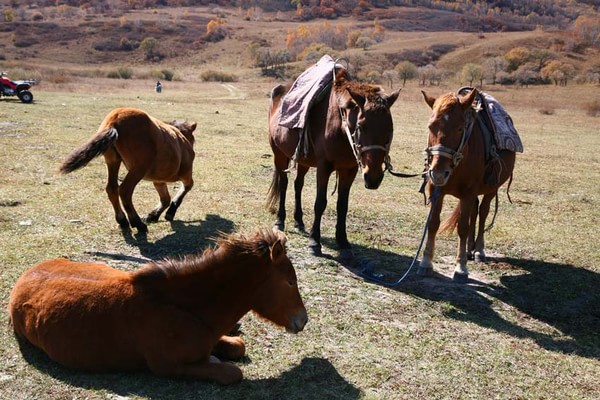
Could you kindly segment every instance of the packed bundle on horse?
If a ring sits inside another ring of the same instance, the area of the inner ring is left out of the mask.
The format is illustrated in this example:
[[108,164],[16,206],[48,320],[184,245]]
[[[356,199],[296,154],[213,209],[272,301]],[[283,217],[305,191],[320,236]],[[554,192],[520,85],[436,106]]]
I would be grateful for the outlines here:
[[[110,112],[104,119],[95,135],[86,143],[72,152],[59,168],[59,172],[65,174],[86,166],[93,159],[103,153],[108,171],[108,179],[106,190],[109,199],[114,209],[116,220],[122,229],[128,230],[130,226],[137,228],[139,232],[147,232],[147,227],[137,213],[132,201],[133,191],[141,179],[152,181],[160,198],[159,205],[145,217],[147,222],[154,222],[158,220],[163,211],[167,210],[165,216],[166,220],[173,220],[176,212],[184,197],[191,189],[194,183],[192,173],[195,154],[193,146],[195,140],[193,133],[197,126],[197,122],[163,122],[138,109],[130,108],[117,108]],[[172,201],[166,183],[181,181],[183,185]],[[120,186],[117,180],[121,163],[125,164],[128,171]],[[125,213],[121,207],[121,200]]]
[[[509,116],[493,97],[481,95],[476,89],[464,88],[457,93],[448,93],[436,98],[428,96],[423,90],[424,101],[432,108],[433,112],[428,124],[428,146],[426,150],[425,191],[429,196],[432,208],[425,249],[418,273],[422,275],[432,275],[436,233],[440,227],[440,217],[444,196],[449,193],[460,200],[457,207],[442,227],[442,231],[458,228],[459,241],[454,279],[464,281],[468,279],[467,258],[486,262],[484,247],[485,222],[489,213],[491,200],[496,199],[496,212],[498,207],[498,188],[508,180],[508,188],[512,180],[516,151],[522,151],[522,144]],[[483,195],[480,202],[478,195]],[[477,219],[479,219],[476,236]]]
[[351,247],[346,235],[346,220],[350,188],[360,167],[367,189],[376,189],[380,186],[386,169],[389,165],[389,151],[393,136],[393,124],[390,109],[399,95],[399,90],[387,96],[381,87],[352,81],[346,69],[337,64],[328,56],[324,56],[317,64],[305,72],[292,84],[293,92],[287,87],[280,84],[272,90],[269,112],[269,140],[274,156],[275,169],[268,197],[268,207],[277,215],[276,228],[283,230],[285,218],[285,202],[290,160],[296,165],[297,173],[294,184],[295,194],[295,206],[294,217],[297,228],[303,232],[304,228],[301,194],[305,176],[310,167],[317,167],[317,194],[314,207],[315,216],[310,235],[309,247],[314,254],[321,255],[321,239],[320,224],[327,202],[327,186],[330,175],[335,171],[337,175],[337,212],[336,239],[343,257],[352,257]]
[[224,384],[235,383],[243,378],[239,367],[218,359],[236,360],[245,355],[245,345],[242,338],[227,335],[238,320],[250,310],[293,333],[301,331],[307,321],[307,314],[298,290],[296,275],[285,249],[285,236],[265,229],[251,237],[236,235],[220,237],[215,248],[181,260],[171,259],[153,262],[134,272],[116,270],[104,264],[75,262],[64,259],[49,260],[32,267],[19,278],[10,295],[8,310],[15,333],[43,351],[54,361],[74,369],[95,372],[148,370],[160,376],[206,380]]

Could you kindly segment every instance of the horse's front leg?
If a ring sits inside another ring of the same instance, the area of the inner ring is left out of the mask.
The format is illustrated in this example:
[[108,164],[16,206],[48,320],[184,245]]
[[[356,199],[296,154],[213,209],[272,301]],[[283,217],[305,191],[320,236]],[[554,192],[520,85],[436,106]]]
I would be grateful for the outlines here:
[[476,202],[476,198],[469,196],[470,197],[463,198],[459,200],[460,216],[457,229],[459,238],[456,261],[456,266],[454,271],[453,280],[459,282],[465,282],[468,280],[467,257],[467,252],[468,238],[470,231],[470,218],[472,209]]
[[171,201],[171,197],[168,190],[166,183],[162,182],[154,182],[154,186],[159,196],[160,201],[156,208],[149,213],[146,218],[146,222],[156,222],[159,218],[162,213],[169,205]]
[[238,336],[233,336],[223,335],[218,341],[213,348],[211,354],[221,359],[230,360],[238,360],[245,356],[246,350],[244,341]]
[[298,165],[297,170],[297,174],[294,182],[295,200],[294,216],[295,224],[296,229],[300,232],[305,232],[305,226],[303,221],[302,198],[302,192],[305,180],[305,176],[310,167]]
[[194,184],[194,181],[191,175],[191,169],[190,174],[186,176],[181,179],[183,185],[182,187],[173,199],[165,215],[165,219],[171,222],[174,218],[177,210],[181,204],[185,196],[192,188]]
[[350,244],[347,238],[347,227],[346,223],[348,208],[350,190],[357,173],[358,167],[355,167],[348,170],[342,170],[338,171],[338,191],[337,206],[336,241],[340,250],[340,257],[343,259],[352,259],[353,255]]
[[440,225],[440,215],[443,204],[444,195],[442,193],[437,200],[430,205],[430,215],[428,223],[425,248],[423,252],[423,257],[420,263],[417,271],[417,275],[422,276],[432,276],[434,269],[433,259],[435,250],[435,238]]
[[322,256],[321,245],[321,219],[327,205],[327,189],[329,177],[333,171],[333,167],[327,164],[317,166],[317,189],[314,207],[314,219],[309,238],[309,248],[312,254],[318,256]]

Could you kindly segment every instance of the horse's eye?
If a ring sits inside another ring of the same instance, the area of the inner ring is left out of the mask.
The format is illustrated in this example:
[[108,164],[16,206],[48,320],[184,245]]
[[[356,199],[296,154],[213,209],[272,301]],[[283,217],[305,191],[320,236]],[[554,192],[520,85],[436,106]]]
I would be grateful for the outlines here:
[[296,286],[297,282],[296,280],[290,279],[289,281],[288,279],[288,284],[293,287]]

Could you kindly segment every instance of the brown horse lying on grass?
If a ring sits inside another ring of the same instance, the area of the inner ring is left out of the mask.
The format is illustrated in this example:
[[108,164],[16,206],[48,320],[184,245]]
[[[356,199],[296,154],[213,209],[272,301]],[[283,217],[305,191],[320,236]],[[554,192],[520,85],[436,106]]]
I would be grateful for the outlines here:
[[[101,124],[97,132],[86,144],[72,152],[59,168],[59,172],[65,174],[83,167],[96,157],[103,153],[108,170],[108,181],[106,190],[115,212],[115,217],[122,229],[128,230],[130,225],[143,233],[147,232],[147,227],[137,213],[132,202],[132,197],[135,187],[142,179],[152,181],[160,197],[160,203],[145,219],[149,222],[156,222],[163,211],[168,208],[165,216],[166,220],[173,220],[176,212],[184,197],[193,186],[192,170],[195,153],[193,149],[194,139],[193,133],[198,123],[176,122],[166,123],[156,119],[141,110],[130,108],[117,108],[109,113]],[[181,181],[183,186],[172,201],[166,183]],[[120,187],[118,183],[119,167],[123,161],[128,171]],[[122,210],[119,198],[122,202],[127,216]]]
[[307,322],[307,314],[298,290],[295,271],[285,251],[285,236],[265,230],[249,238],[238,236],[221,237],[218,247],[184,259],[153,262],[134,272],[119,271],[103,264],[73,262],[65,259],[58,259],[42,262],[24,273],[13,288],[9,302],[10,318],[16,334],[42,349],[53,360],[65,366],[85,371],[134,371],[148,369],[159,376],[207,380],[226,385],[242,380],[242,371],[233,364],[219,361],[215,356],[225,359],[239,359],[245,355],[245,345],[241,338],[226,335],[239,319],[250,310],[294,333],[301,331]]

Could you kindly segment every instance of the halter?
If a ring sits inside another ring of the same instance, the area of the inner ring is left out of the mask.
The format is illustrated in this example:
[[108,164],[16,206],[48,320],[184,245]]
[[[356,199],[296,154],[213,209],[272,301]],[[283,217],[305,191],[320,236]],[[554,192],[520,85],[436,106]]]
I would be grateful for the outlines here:
[[[474,123],[476,119],[473,110],[470,109],[465,114],[465,124],[461,138],[461,142],[456,150],[443,145],[428,146],[425,150],[425,165],[428,170],[430,166],[430,161],[433,156],[439,156],[451,159],[452,161],[452,168],[455,168],[463,158],[462,151],[472,132]],[[473,109],[476,113],[479,109]]]
[[[392,170],[389,154],[389,150],[391,142],[388,142],[385,146],[381,145],[372,145],[364,146],[360,145],[359,141],[361,133],[361,126],[357,123],[353,133],[352,131],[351,133],[347,119],[338,101],[338,107],[343,127],[358,166],[362,169],[363,167],[361,160],[361,157],[364,152],[372,150],[381,150],[385,152],[384,162],[387,169]],[[335,87],[336,78],[335,71],[335,65],[333,71],[333,87]]]

